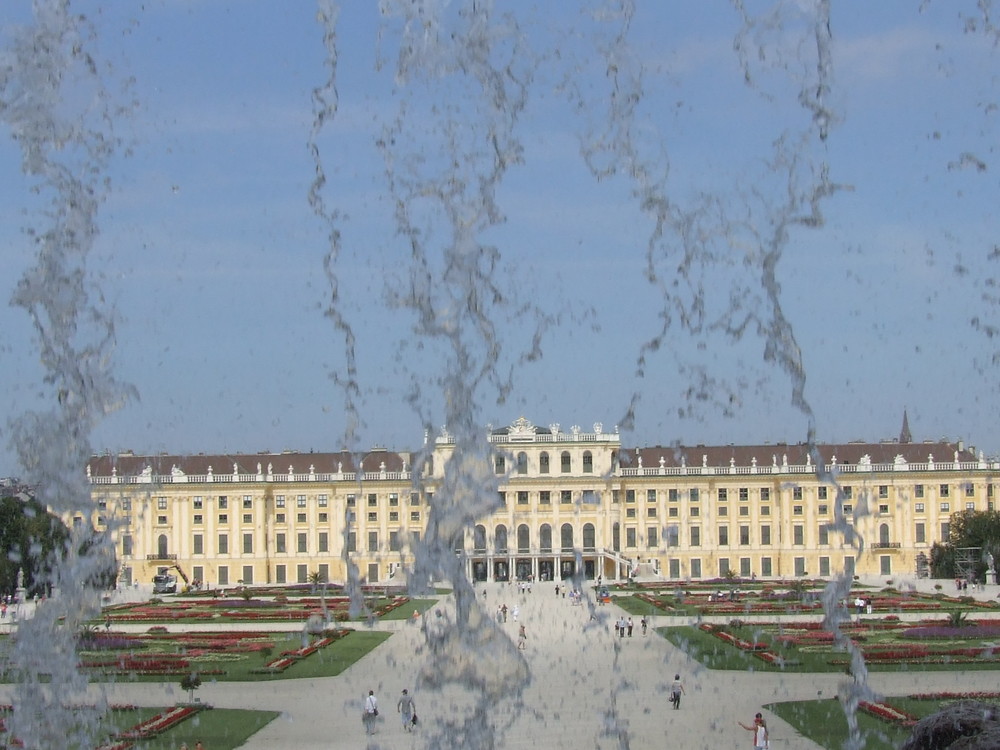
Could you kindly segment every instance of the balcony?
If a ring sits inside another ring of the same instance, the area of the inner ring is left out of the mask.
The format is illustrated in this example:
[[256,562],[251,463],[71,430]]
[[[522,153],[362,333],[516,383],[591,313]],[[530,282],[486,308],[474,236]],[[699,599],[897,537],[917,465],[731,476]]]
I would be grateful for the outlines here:
[[175,554],[146,554],[146,561],[177,561],[179,555]]
[[871,549],[901,549],[901,543],[881,542],[875,542],[870,545]]

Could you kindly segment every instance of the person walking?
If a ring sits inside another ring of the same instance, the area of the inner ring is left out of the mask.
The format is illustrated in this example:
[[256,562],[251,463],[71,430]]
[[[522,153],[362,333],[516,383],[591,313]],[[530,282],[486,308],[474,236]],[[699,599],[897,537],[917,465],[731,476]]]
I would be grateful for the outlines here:
[[403,689],[402,694],[397,704],[397,709],[401,716],[402,725],[405,731],[409,732],[415,723],[416,715],[415,703],[413,697],[409,695],[407,689]]
[[754,750],[768,750],[769,746],[769,741],[766,723],[759,711],[755,716],[753,724],[748,726],[748,725],[738,722],[741,727],[753,733],[753,743]]
[[633,634],[633,621],[631,617],[629,617],[627,623],[627,635],[631,638]]
[[643,636],[647,635],[648,620],[644,617],[642,617],[640,623]]
[[525,626],[522,622],[519,627],[518,640],[518,650],[526,650],[526,631]]
[[679,674],[676,674],[670,690],[670,699],[675,710],[679,709],[681,698],[681,694],[685,692],[682,682],[681,682]]
[[378,716],[378,703],[373,691],[374,690],[370,690],[364,702],[363,721],[367,735],[373,735],[375,732],[375,723]]

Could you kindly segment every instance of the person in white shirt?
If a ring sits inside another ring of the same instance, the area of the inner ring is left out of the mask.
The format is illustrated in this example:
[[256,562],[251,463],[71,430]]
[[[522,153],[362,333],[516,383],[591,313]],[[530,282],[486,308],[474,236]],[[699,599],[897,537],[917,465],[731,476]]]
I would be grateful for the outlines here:
[[378,703],[373,691],[374,690],[370,690],[364,702],[363,722],[366,730],[366,734],[371,735],[375,733],[375,722],[378,715]]

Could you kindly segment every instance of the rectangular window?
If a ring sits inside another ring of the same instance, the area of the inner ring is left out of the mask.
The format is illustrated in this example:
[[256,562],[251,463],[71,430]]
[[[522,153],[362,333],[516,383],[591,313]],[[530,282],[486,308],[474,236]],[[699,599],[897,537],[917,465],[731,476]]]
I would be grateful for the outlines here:
[[729,542],[729,530],[728,526],[718,526],[718,544],[721,546],[728,546]]
[[285,508],[285,495],[275,495],[275,504],[276,508]]
[[831,575],[830,570],[830,558],[822,555],[819,559],[819,575],[823,577],[828,577]]
[[296,513],[296,522],[299,524],[305,524],[307,521],[307,513]]
[[192,582],[204,582],[204,567],[199,565],[197,566],[193,566],[192,571]]
[[924,513],[925,511],[925,504],[923,503],[915,503],[914,506],[914,511],[918,513]]
[[242,580],[243,584],[248,585],[253,584],[253,565],[243,565],[243,576]]
[[668,502],[678,502],[679,498],[679,492],[676,488],[668,489]]
[[[165,526],[168,522],[166,515],[158,515],[157,518],[157,525]],[[78,517],[74,519],[74,526],[78,526],[82,525],[82,518]]]
[[944,542],[948,542],[950,535],[950,523],[946,521],[940,523],[941,536],[941,540]]
[[506,492],[500,491],[498,494],[498,502],[501,507],[506,507]]
[[389,532],[389,550],[392,552],[397,552],[401,551],[400,536],[398,530],[393,530]]
[[719,506],[717,510],[717,514],[722,517],[728,516],[728,506]]
[[751,559],[748,557],[741,557],[740,560],[740,575],[744,578],[751,578]]
[[924,498],[924,484],[918,484],[914,486],[914,496],[918,498]]
[[218,554],[222,555],[224,554],[228,554],[228,534],[218,534]]
[[377,493],[369,493],[367,496],[367,503],[368,507],[377,507]]
[[218,524],[221,525],[228,524],[228,514],[219,514],[218,517]]
[[806,575],[805,558],[803,557],[793,557],[794,575],[797,577],[802,577]]
[[670,558],[668,561],[668,575],[670,579],[680,579],[680,560],[676,558]]
[[803,490],[801,486],[795,486],[792,493],[793,501],[801,501],[803,498]]
[[252,524],[253,522],[253,518],[252,514],[243,514],[242,521],[245,524]]
[[719,488],[717,492],[717,497],[719,502],[726,502],[728,499],[728,493],[727,488]]
[[125,534],[121,536],[122,546],[122,555],[125,557],[130,557],[133,553],[133,539],[131,534]]
[[650,507],[647,507],[647,517],[651,518],[655,518],[657,515],[657,509],[654,505]]
[[635,489],[626,489],[626,503],[635,503]]
[[200,496],[195,496],[193,499],[193,505],[194,509],[203,509],[203,498]]
[[167,510],[167,497],[157,497],[157,510]]
[[318,546],[317,551],[321,553],[329,552],[329,536],[328,532],[322,531],[318,533]]
[[845,486],[843,489],[844,497],[849,499],[853,497],[853,487],[849,486]]
[[[124,511],[131,511],[132,507],[132,500],[129,498],[125,498],[121,500],[121,509]],[[990,485],[990,496],[992,496],[992,485]]]
[[747,502],[749,498],[749,489],[745,487],[741,487],[739,490],[739,500],[742,502]]
[[286,566],[283,564],[278,564],[275,568],[275,580],[277,584],[283,584],[287,583],[286,574]]
[[769,506],[762,506],[760,509],[760,515],[763,516],[768,516],[770,515],[771,507]]
[[950,486],[946,484],[941,484],[939,488],[939,495],[944,498],[950,496]]
[[357,539],[356,532],[350,531],[347,536],[347,553],[357,553]]
[[296,504],[298,508],[306,508],[306,495],[297,495],[296,500]]
[[817,491],[817,495],[818,499],[822,500],[826,500],[828,497],[828,491],[827,493],[828,488],[825,486],[820,486]]
[[321,523],[328,523],[329,519],[328,513],[324,512],[318,513],[318,521]]
[[222,510],[224,509],[228,509],[228,500],[227,496],[219,496],[218,498],[217,505],[218,509]]
[[765,487],[760,489],[760,498],[761,502],[770,502],[770,488]]
[[698,502],[700,498],[699,488],[693,488],[689,490],[689,498],[692,503]]
[[891,575],[892,571],[891,556],[887,555],[881,555],[880,558],[880,575]]
[[367,548],[368,552],[378,552],[378,531],[368,531],[368,546]]
[[617,489],[612,489],[612,504],[620,504],[620,491]]
[[793,515],[803,515],[803,506],[801,505],[793,505],[792,512],[793,510]]
[[950,512],[950,503],[948,502],[941,502],[939,507],[941,512]]
[[297,553],[308,553],[308,545],[307,540],[308,536],[306,532],[298,532],[297,535]]
[[700,508],[696,506],[692,506],[689,511],[690,515],[690,516],[695,517],[700,516]]
[[633,527],[628,527],[626,530],[626,547],[632,548],[636,547],[636,529]]
[[560,494],[560,500],[561,504],[572,504],[572,492],[569,490],[562,490]]
[[192,538],[193,548],[193,554],[197,554],[199,555],[204,553],[203,544],[203,534],[194,534]]
[[658,545],[658,530],[656,526],[647,527],[647,547],[650,549],[655,549]]
[[850,504],[844,504],[843,506],[843,510],[844,514],[849,514],[853,513],[853,506]]
[[229,584],[228,566],[224,565],[220,565],[218,568],[218,584],[223,586]]
[[965,507],[966,510],[975,510],[975,503],[974,501],[972,502],[966,502]]
[[719,558],[719,564],[718,575],[721,577],[729,577],[731,573],[729,562],[729,558]]
[[[328,507],[328,495],[324,494],[320,494],[318,497],[318,507],[323,508]],[[396,497],[395,495],[390,497]],[[398,497],[397,500],[398,503]]]
[[881,504],[878,506],[878,510],[879,514],[888,514],[889,512],[889,505],[887,504]]
[[571,472],[571,458],[569,452],[563,452],[561,455],[561,473],[567,473]]
[[389,521],[392,522],[398,522],[399,518],[399,512],[397,511],[390,511],[389,514]]
[[974,485],[968,482],[964,484],[965,497],[975,497],[975,492]]
[[636,509],[634,508],[626,508],[626,517],[629,518],[636,518]]
[[888,485],[879,485],[878,490],[878,496],[880,499],[884,499],[888,498]]
[[[419,506],[421,503],[420,495],[416,492],[412,492],[410,498],[410,506]],[[432,496],[432,493],[428,493],[429,500]]]
[[526,491],[517,491],[517,505],[529,505],[529,493]]
[[317,571],[319,575],[319,581],[325,583],[329,582],[329,564],[323,563],[318,565]]
[[413,522],[419,522],[420,520],[420,512],[418,511],[411,511],[410,516],[410,521]]
[[551,504],[551,495],[550,491],[544,490],[539,492],[539,504],[544,505]]
[[749,506],[741,505],[739,508],[739,516],[744,517],[749,517]]
[[647,503],[655,503],[657,500],[657,494],[655,489],[648,489],[647,492]]
[[762,557],[761,560],[761,575],[764,577],[770,577],[773,575],[772,568],[772,559],[769,557]]
[[679,545],[680,532],[679,527],[675,524],[666,526],[665,530],[664,541],[667,547],[678,547]]
[[244,509],[252,509],[253,506],[252,497],[251,495],[244,495],[242,503]]
[[739,545],[746,546],[750,544],[750,526],[741,525],[739,528]]
[[818,545],[829,545],[829,528],[827,524],[823,524],[819,526],[818,533]]
[[925,524],[922,522],[917,522],[915,525],[915,542],[921,544],[926,543],[926,537]]
[[287,550],[286,545],[286,537],[285,533],[277,533],[275,539],[276,552],[280,554],[284,554]]
[[793,545],[799,545],[799,546],[804,544],[804,527],[801,525],[793,525],[792,532],[793,530],[793,539],[792,541]]
[[675,518],[679,516],[679,510],[677,506],[668,507],[668,517]]
[[356,507],[356,494],[348,494],[346,498],[346,503],[347,507]]
[[818,505],[817,511],[818,515],[829,515],[829,506],[825,504]]
[[695,526],[690,528],[690,546],[696,547],[700,546],[700,527]]
[[377,512],[369,512],[367,516],[367,520],[370,522],[377,522],[378,518],[378,516]]
[[308,583],[308,566],[305,564],[298,564],[297,567],[297,583]]
[[281,524],[286,524],[286,515],[283,513],[277,513],[275,517],[276,523]]
[[699,559],[693,559],[690,561],[691,569],[691,578],[702,578],[702,561]]
[[203,523],[203,515],[201,514],[195,514],[193,517],[193,524],[196,525],[202,525]]
[[253,533],[243,533],[243,554],[253,554]]
[[762,525],[760,528],[760,544],[763,546],[767,546],[771,545],[771,529],[770,525]]

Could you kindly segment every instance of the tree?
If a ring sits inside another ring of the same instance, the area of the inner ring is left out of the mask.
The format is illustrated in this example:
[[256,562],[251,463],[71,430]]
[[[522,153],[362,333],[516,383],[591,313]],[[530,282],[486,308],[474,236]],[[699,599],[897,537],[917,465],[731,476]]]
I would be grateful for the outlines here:
[[200,676],[195,672],[191,672],[183,676],[180,682],[181,689],[188,691],[189,703],[194,703],[194,691],[198,689],[202,683]]
[[64,554],[70,534],[65,525],[57,518],[47,512],[43,505],[34,499],[23,495],[18,497],[11,496],[0,498],[0,591],[10,593],[16,591],[18,571],[23,571],[24,585],[28,595],[45,594],[45,581],[53,567],[55,556]]
[[[955,558],[955,551],[962,548],[981,548],[984,558],[988,552],[993,555],[995,559],[1000,560],[1000,511],[994,510],[979,511],[975,510],[966,510],[952,514],[950,519],[949,538],[946,544],[936,544],[932,547],[931,562],[933,574],[937,577],[951,577],[956,575]],[[981,577],[987,568],[986,563],[981,560],[976,563],[974,572],[977,578]]]

